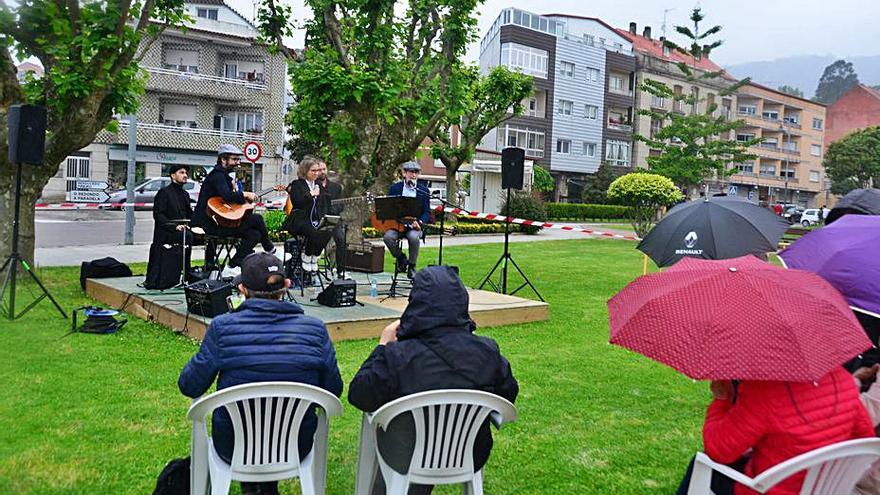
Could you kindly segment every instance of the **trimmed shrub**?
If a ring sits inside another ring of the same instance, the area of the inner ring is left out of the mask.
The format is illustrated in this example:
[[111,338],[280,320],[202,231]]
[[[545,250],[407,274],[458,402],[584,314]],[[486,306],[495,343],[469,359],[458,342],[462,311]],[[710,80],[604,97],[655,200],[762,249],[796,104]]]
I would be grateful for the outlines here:
[[580,220],[603,221],[628,221],[631,217],[630,207],[618,205],[586,204],[572,203],[544,203],[548,220]]
[[[506,198],[500,212],[502,215],[530,220],[545,221],[547,216],[543,203],[528,194],[518,192],[510,196],[510,203],[508,206]],[[541,230],[541,227],[533,226],[522,226],[524,233],[531,234],[535,234]]]

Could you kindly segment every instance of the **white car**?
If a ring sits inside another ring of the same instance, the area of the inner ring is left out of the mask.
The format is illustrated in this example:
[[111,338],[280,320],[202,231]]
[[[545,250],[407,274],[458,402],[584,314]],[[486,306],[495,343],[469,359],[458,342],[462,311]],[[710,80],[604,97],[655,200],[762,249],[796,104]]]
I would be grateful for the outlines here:
[[[801,216],[800,223],[806,227],[811,225],[820,224],[819,211],[821,209],[812,208],[814,209],[806,209]],[[828,217],[829,212],[830,214],[830,209],[824,207],[822,218],[823,220]]]

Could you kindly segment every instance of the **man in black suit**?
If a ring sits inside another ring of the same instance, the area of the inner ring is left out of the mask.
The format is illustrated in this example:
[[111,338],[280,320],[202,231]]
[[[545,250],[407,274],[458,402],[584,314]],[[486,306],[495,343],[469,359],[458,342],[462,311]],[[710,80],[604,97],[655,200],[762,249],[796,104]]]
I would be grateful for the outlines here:
[[[185,256],[188,267],[192,243],[192,234],[187,228],[187,221],[192,218],[193,211],[189,194],[182,188],[188,182],[188,166],[179,164],[170,166],[171,183],[158,191],[154,199],[153,213],[154,223],[153,243],[150,252],[145,283],[147,289],[166,289],[177,283],[184,261],[178,256]],[[185,243],[186,249],[181,252],[171,246]]]
[[[331,234],[334,241],[336,254],[335,259],[337,274],[338,278],[344,278],[345,274],[346,254],[347,244],[345,231],[345,227],[341,221],[334,228]],[[323,186],[326,191],[328,201],[342,199],[343,193],[342,186],[338,183],[329,180],[329,175],[327,170],[326,163],[322,161],[318,182]],[[342,205],[331,205],[329,207],[330,214],[339,216],[343,209]]]

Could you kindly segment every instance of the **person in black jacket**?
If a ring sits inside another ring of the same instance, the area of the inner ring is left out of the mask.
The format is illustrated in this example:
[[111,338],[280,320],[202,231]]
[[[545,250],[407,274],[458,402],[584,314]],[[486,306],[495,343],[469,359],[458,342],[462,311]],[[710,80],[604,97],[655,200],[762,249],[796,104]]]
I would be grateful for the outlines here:
[[[331,235],[335,245],[335,259],[337,274],[338,278],[344,278],[345,270],[347,244],[345,230],[345,226],[341,220],[336,225],[332,231]],[[342,199],[343,195],[343,191],[342,186],[338,183],[330,180],[326,165],[323,161],[322,164],[318,181],[324,187],[329,201]],[[330,204],[329,213],[333,215],[341,215],[343,208],[342,204],[334,205]]]
[[313,272],[317,271],[318,258],[331,237],[331,232],[317,229],[323,216],[330,213],[330,197],[321,182],[321,170],[326,170],[326,166],[322,160],[313,156],[307,155],[299,162],[297,173],[299,178],[291,182],[286,189],[293,209],[290,214],[285,224],[286,229],[293,235],[303,235],[307,239],[303,250],[302,261],[303,269],[307,272]]
[[[518,393],[518,385],[512,374],[510,363],[501,355],[495,340],[472,334],[476,327],[468,312],[469,297],[466,289],[455,271],[448,266],[431,266],[417,272],[414,278],[409,303],[400,320],[386,327],[377,346],[363,364],[349,386],[348,401],[362,411],[372,412],[390,401],[418,392],[452,388],[480,390],[496,394],[514,403]],[[407,472],[414,445],[414,427],[412,415],[403,415],[393,420],[385,431],[378,431],[379,449],[384,459],[398,472]],[[488,459],[493,444],[488,421],[479,430],[474,449],[474,469],[482,469]],[[410,493],[430,493],[431,487],[410,488]],[[384,493],[384,487],[378,480],[373,492]]]
[[[178,282],[182,265],[189,266],[191,249],[193,238],[187,224],[180,220],[191,220],[193,212],[189,194],[182,188],[188,182],[188,167],[184,165],[172,165],[170,169],[171,183],[158,191],[154,199],[153,212],[154,226],[153,241],[150,252],[144,286],[149,289],[168,289]],[[185,243],[186,249],[180,252],[168,245],[179,245]],[[185,259],[171,255],[180,253]]]
[[229,263],[232,275],[237,275],[240,271],[239,267],[246,256],[254,252],[254,248],[259,242],[265,252],[274,253],[275,248],[269,236],[263,217],[259,215],[247,215],[238,228],[230,228],[222,227],[208,217],[207,206],[208,200],[212,197],[219,196],[229,203],[242,204],[256,201],[255,193],[238,190],[237,184],[228,175],[240,164],[242,153],[238,148],[230,144],[221,144],[218,150],[218,158],[215,166],[203,181],[198,200],[194,211],[192,225],[196,227],[202,227],[208,234],[241,238],[241,242]]

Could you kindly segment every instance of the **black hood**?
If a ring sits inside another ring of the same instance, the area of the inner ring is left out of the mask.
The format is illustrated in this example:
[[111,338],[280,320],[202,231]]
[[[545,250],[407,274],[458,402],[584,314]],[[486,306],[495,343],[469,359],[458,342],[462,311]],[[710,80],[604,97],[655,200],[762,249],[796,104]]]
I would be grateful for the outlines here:
[[418,271],[413,280],[413,287],[410,293],[408,305],[401,317],[401,323],[398,333],[398,339],[414,338],[430,330],[442,327],[463,328],[473,331],[475,326],[468,313],[469,297],[467,290],[456,272],[448,266],[431,266]]

